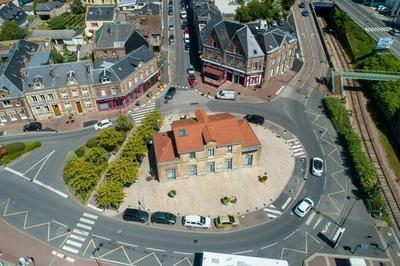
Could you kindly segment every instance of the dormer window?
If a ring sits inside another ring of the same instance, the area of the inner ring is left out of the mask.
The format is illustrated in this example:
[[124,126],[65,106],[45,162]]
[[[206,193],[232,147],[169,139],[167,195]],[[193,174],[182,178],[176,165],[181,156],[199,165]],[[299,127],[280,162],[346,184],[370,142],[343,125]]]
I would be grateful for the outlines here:
[[73,71],[69,71],[67,74],[67,84],[75,84],[76,82],[76,73]]
[[186,131],[185,129],[179,129],[179,136],[182,137],[187,136]]
[[213,47],[217,48],[217,42],[215,41],[213,41]]
[[105,77],[101,79],[101,83],[110,83],[111,82],[110,78]]
[[42,87],[42,77],[40,76],[35,76],[33,79],[33,87],[36,89],[41,89]]

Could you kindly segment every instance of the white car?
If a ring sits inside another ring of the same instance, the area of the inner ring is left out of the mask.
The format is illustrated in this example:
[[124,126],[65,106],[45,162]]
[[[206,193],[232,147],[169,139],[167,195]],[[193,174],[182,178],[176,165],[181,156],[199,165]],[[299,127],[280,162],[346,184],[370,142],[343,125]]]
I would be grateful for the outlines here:
[[95,124],[94,127],[96,131],[107,128],[112,126],[112,124],[111,120],[107,119],[103,119],[105,120],[102,120]]
[[314,176],[318,176],[318,177],[322,176],[323,172],[323,161],[322,159],[318,157],[313,157],[311,161],[311,172]]
[[313,201],[309,198],[305,198],[297,205],[294,211],[294,213],[300,217],[304,217],[314,205]]
[[188,65],[187,69],[187,73],[190,75],[194,75],[195,73],[194,67],[192,65]]
[[208,217],[206,217],[198,215],[185,215],[182,219],[182,225],[188,227],[194,227],[207,229],[211,227],[211,219]]
[[169,25],[169,31],[173,31],[174,30],[174,26],[172,25],[173,24]]

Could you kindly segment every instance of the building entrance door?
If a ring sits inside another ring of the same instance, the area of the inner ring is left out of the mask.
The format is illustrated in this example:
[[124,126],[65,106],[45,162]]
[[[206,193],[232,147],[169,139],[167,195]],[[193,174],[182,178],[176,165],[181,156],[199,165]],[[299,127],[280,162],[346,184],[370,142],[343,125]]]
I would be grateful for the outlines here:
[[82,113],[82,108],[81,103],[82,102],[78,101],[76,103],[75,101],[78,113]]
[[53,108],[53,109],[55,116],[60,116],[61,114],[60,110],[57,104],[52,106]]

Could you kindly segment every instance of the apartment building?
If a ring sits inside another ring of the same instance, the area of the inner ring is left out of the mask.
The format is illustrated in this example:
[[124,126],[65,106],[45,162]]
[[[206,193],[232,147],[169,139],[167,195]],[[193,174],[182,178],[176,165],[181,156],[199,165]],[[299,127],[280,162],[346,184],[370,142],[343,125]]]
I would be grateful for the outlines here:
[[170,131],[157,133],[153,137],[153,141],[158,180],[162,182],[227,171],[245,167],[250,167],[259,163],[261,151],[261,144],[257,137],[246,120],[235,118],[232,114],[224,113],[209,115],[202,109],[195,110],[195,117],[186,119],[177,120],[172,122]]
[[85,20],[86,25],[85,30],[86,35],[90,37],[92,37],[101,26],[105,23],[113,22],[115,18],[115,10],[114,6],[105,5],[103,6],[88,6],[86,11]]
[[24,68],[22,70],[22,81],[26,99],[33,115],[38,120],[46,119],[74,114],[82,114],[97,111],[95,95],[92,87],[93,81],[91,61],[80,61],[78,62],[59,64],[52,64],[48,65]]

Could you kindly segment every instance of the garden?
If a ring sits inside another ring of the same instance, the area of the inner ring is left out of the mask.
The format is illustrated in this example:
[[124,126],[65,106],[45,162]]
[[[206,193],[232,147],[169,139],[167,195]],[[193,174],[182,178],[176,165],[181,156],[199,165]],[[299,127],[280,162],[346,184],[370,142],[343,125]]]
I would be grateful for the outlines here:
[[65,13],[61,15],[53,18],[52,18],[46,22],[40,25],[39,28],[41,30],[49,29],[52,30],[76,30],[80,29],[85,26],[85,19],[84,14]]
[[41,147],[41,142],[37,141],[33,141],[35,142],[22,143],[24,142],[15,142],[3,145],[0,145],[0,165],[5,165],[20,157],[22,155],[40,147]]

